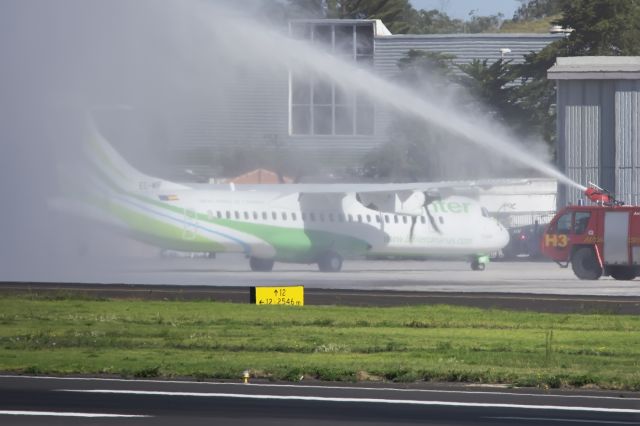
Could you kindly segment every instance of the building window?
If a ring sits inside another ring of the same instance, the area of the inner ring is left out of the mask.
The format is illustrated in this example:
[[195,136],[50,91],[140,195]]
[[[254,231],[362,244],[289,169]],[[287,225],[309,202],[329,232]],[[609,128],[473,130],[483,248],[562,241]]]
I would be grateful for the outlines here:
[[[291,135],[314,135],[365,136],[374,134],[374,122],[375,108],[370,98],[363,94],[345,88],[337,81],[309,75],[292,73],[290,85],[291,96],[290,115]],[[297,39],[306,40],[343,60],[352,61],[364,68],[373,69],[374,36],[372,23],[352,24],[331,24],[304,22],[291,22],[290,35]]]
[[266,212],[262,212],[262,218],[263,220],[267,220],[268,218],[267,214]]

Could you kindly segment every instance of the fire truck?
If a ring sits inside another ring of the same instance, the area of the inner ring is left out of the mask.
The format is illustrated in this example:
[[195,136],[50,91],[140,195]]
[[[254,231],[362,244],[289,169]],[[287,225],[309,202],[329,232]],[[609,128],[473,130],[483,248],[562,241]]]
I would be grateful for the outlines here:
[[570,205],[560,210],[550,222],[541,239],[541,253],[563,267],[567,267],[571,264],[573,271],[578,278],[585,280],[595,280],[604,275],[612,277],[617,280],[631,280],[640,274],[640,206],[630,206],[618,201],[606,191],[591,183],[585,191],[586,197],[596,204],[587,206],[579,205]]

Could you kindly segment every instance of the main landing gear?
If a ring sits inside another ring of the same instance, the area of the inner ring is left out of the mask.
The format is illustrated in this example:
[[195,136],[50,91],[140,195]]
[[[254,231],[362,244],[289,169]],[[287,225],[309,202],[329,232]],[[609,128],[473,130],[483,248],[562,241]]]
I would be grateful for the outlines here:
[[329,251],[320,256],[318,260],[318,266],[320,271],[325,272],[336,272],[340,271],[342,266],[343,260],[339,254],[335,252]]
[[251,257],[250,260],[250,267],[252,271],[268,272],[272,270],[274,265],[274,259],[266,259]]

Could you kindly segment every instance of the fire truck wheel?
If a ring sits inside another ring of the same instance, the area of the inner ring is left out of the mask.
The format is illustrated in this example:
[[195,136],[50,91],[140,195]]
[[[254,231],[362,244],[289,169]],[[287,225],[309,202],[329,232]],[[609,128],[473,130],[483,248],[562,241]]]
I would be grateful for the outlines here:
[[602,269],[599,264],[593,249],[589,247],[583,247],[576,250],[572,257],[571,263],[574,274],[580,279],[585,280],[598,280],[602,274]]
[[633,280],[636,276],[636,272],[633,267],[616,267],[609,270],[610,274],[614,279],[619,280]]

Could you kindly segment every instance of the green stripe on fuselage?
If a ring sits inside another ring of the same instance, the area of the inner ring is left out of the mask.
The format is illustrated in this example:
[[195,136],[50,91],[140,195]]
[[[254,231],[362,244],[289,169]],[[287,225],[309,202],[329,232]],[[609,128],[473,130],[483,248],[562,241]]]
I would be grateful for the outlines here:
[[[335,251],[343,255],[357,255],[364,254],[371,248],[366,241],[353,237],[327,231],[285,227],[265,224],[245,222],[228,219],[211,218],[206,213],[198,213],[189,220],[196,219],[201,222],[210,223],[252,235],[263,240],[274,248],[276,255],[275,259],[279,261],[300,262],[315,262],[319,255],[329,250]],[[161,221],[152,218],[152,214],[135,213],[141,217],[134,220],[125,220],[132,228],[136,237],[150,242],[157,238],[155,232],[163,236],[153,244],[166,247],[163,243],[174,243],[179,245],[175,238],[177,230],[182,234],[182,228],[169,225]],[[108,186],[121,195],[131,197],[139,202],[181,215],[185,215],[185,208],[138,194],[120,186],[106,173],[101,170],[99,174]],[[205,239],[197,235],[195,240],[183,240],[181,244],[182,250],[191,251],[200,251],[204,245],[198,242],[202,240],[212,244],[211,240]],[[158,226],[147,226],[141,218],[146,218],[156,222]],[[224,251],[224,247],[219,243],[215,249],[207,248],[202,251]],[[174,228],[170,231],[161,229],[164,227]],[[170,234],[172,238],[165,238]]]

